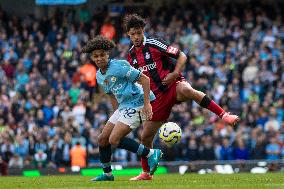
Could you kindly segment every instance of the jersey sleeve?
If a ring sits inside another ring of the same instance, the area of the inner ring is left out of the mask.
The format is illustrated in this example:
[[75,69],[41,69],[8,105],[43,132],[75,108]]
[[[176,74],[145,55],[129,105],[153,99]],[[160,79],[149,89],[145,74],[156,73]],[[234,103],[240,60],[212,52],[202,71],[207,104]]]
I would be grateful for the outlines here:
[[134,83],[135,81],[136,83],[137,79],[138,81],[141,75],[141,72],[138,70],[132,67],[129,62],[125,61],[126,60],[121,60],[120,65],[118,70],[117,68],[116,74],[118,77],[122,77],[127,79]]
[[162,40],[150,38],[148,38],[146,42],[151,46],[157,49],[163,54],[172,58],[177,59],[179,56],[181,52],[178,48],[172,46],[168,43]]

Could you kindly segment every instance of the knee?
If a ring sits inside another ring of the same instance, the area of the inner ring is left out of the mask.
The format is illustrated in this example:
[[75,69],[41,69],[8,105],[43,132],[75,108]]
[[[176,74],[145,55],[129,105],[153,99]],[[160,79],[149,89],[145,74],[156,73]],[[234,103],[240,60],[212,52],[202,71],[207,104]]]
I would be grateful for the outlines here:
[[184,87],[181,91],[184,96],[191,96],[196,93],[196,92],[197,91],[190,86],[186,86],[188,87]]
[[199,103],[201,101],[205,94],[202,92],[195,89],[190,86],[186,86],[188,87],[184,87],[181,91],[182,97],[183,95],[184,100],[193,100]]
[[117,137],[115,137],[112,135],[111,135],[108,141],[109,143],[110,144],[114,146],[118,146],[120,141]]
[[101,134],[100,134],[98,138],[98,142],[99,146],[103,147],[108,145],[109,143],[109,141],[107,137]]

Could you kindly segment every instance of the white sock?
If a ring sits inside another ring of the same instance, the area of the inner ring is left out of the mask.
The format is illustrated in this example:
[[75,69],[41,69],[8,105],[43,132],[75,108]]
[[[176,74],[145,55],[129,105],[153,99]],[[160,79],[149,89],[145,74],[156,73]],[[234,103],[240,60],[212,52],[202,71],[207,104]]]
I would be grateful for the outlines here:
[[108,176],[112,176],[112,172],[108,172],[110,173],[104,173]]
[[150,151],[146,157],[149,158],[154,152],[153,148],[152,150],[151,148]]

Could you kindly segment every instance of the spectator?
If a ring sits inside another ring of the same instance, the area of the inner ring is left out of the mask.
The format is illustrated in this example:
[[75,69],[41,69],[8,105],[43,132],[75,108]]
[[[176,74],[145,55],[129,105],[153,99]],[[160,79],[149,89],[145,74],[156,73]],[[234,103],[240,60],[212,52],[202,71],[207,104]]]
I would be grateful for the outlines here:
[[240,160],[248,160],[249,154],[248,150],[245,145],[243,140],[238,140],[237,142],[237,146],[235,150],[235,159]]
[[75,120],[79,125],[83,125],[85,121],[86,108],[84,104],[80,98],[74,107],[73,107],[72,111],[72,115],[73,115]]
[[29,145],[28,141],[21,136],[17,136],[16,139],[15,149],[15,153],[21,157],[22,158],[28,157],[27,156],[29,152]]
[[203,146],[202,144],[199,148],[200,159],[203,160],[215,160],[215,156],[213,143],[212,138],[212,137],[208,135],[204,137],[203,138]]
[[72,104],[77,104],[78,99],[80,94],[80,90],[79,85],[81,83],[73,83],[71,88],[69,92],[69,96],[70,94]]
[[23,160],[23,158],[19,156],[20,155],[15,153],[11,159],[10,158],[9,165],[8,164],[9,168],[18,168],[22,169],[24,165]]
[[98,139],[96,131],[93,129],[91,129],[90,134],[89,141],[87,149],[88,155],[88,163],[98,163],[99,161],[99,150],[98,141],[97,141]]
[[71,166],[79,166],[81,168],[86,167],[86,149],[81,146],[80,142],[77,142],[75,146],[71,149],[70,153],[71,161]]
[[72,147],[71,141],[72,137],[73,136],[69,133],[66,133],[64,137],[64,143],[63,143],[61,148],[62,150],[62,163],[64,166],[68,166],[72,165],[69,163],[71,163],[70,156],[70,151]]
[[278,131],[280,128],[280,124],[278,120],[277,119],[277,113],[275,108],[271,108],[271,110],[270,114],[271,114],[268,121],[265,123],[264,128],[265,131],[273,130],[274,131]]
[[53,116],[52,103],[51,105],[50,99],[49,101],[48,99],[44,101],[44,105],[42,109],[44,116],[44,120],[43,120],[45,125],[50,125],[50,121],[52,120]]
[[187,153],[187,156],[191,162],[192,161],[198,160],[199,156],[197,143],[195,139],[192,139],[189,141]]
[[42,168],[46,167],[47,163],[47,154],[42,150],[38,150],[36,154],[35,152],[34,159],[34,163],[37,168]]
[[48,151],[47,155],[47,159],[49,163],[49,166],[52,167],[59,167],[61,163],[62,159],[62,154],[61,149],[58,148],[58,144],[57,143],[53,143],[50,150]]
[[100,33],[102,35],[106,37],[107,38],[112,40],[115,36],[116,35],[116,31],[115,28],[111,22],[110,18],[106,18],[105,22],[102,27]]
[[226,138],[224,138],[222,142],[222,146],[220,152],[221,158],[220,156],[221,160],[233,160],[234,158],[234,151],[233,147],[229,144],[229,140]]
[[276,138],[272,137],[271,139],[270,137],[270,141],[269,143],[266,147],[266,152],[267,156],[266,159],[269,160],[276,160],[280,159],[280,155],[281,151],[280,146],[277,142]]
[[15,150],[13,143],[12,145],[9,139],[4,139],[4,142],[2,146],[1,147],[2,160],[8,163],[13,155],[14,153],[14,148]]
[[86,24],[89,23],[89,22],[91,18],[90,11],[86,8],[88,7],[83,5],[82,9],[80,9],[79,15],[80,21]]
[[0,157],[0,167],[1,175],[4,176],[8,175],[8,167],[7,163],[3,160],[1,156]]
[[257,137],[255,146],[252,148],[251,157],[251,159],[265,159],[266,157],[266,148],[265,150],[266,145],[265,138],[265,134],[263,133],[258,136]]

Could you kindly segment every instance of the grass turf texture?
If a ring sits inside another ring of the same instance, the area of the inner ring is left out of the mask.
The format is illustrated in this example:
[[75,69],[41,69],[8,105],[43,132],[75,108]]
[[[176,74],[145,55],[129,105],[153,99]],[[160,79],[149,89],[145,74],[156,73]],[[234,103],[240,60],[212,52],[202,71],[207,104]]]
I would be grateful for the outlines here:
[[284,189],[284,173],[253,174],[248,174],[243,173],[239,174],[226,175],[216,174],[205,174],[207,175],[189,174],[182,175],[176,174],[170,174],[156,175],[153,181],[129,181],[130,176],[117,176],[115,182],[104,182],[94,183],[89,180],[93,177],[85,176],[52,176],[30,177],[0,177],[0,188],[3,189],[60,189],[58,188],[67,189],[92,189],[111,188],[120,189],[118,188],[127,189],[137,189],[141,188],[150,189],[177,189],[181,188],[200,189],[220,189],[227,188],[232,189],[236,188],[241,189]]

